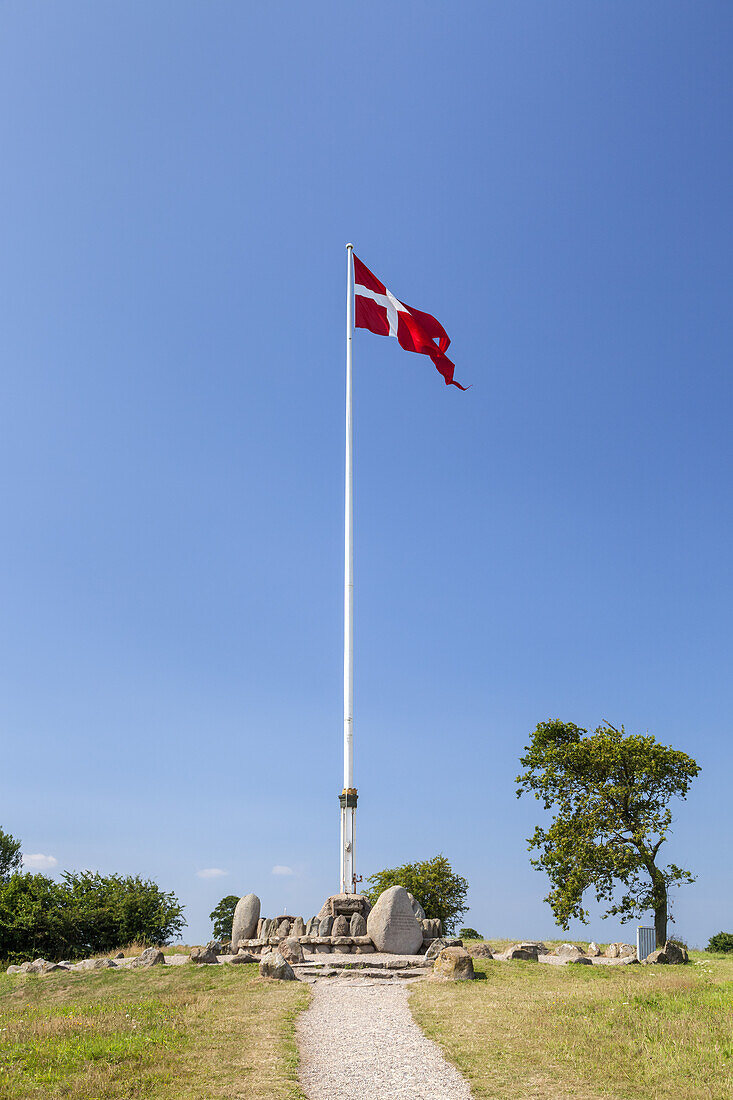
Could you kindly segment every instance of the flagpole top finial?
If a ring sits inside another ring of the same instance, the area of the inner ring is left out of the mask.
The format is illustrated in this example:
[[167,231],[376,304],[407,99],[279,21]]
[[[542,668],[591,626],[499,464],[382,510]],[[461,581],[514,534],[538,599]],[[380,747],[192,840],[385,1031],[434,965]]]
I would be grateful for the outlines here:
[[349,249],[353,250],[353,244],[349,243],[347,243],[346,248],[348,251]]

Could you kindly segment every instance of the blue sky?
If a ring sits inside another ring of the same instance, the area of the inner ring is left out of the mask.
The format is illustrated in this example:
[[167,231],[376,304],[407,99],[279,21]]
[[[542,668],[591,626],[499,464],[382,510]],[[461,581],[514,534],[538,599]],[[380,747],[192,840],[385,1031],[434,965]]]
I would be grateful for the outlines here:
[[[265,912],[313,913],[338,885],[338,794],[341,784],[342,542],[345,242],[403,299],[436,315],[450,333],[457,377],[470,391],[447,388],[429,362],[365,331],[355,334],[356,748],[358,873],[444,853],[471,884],[469,922],[487,935],[552,936],[544,878],[529,867],[525,841],[539,817],[536,804],[513,794],[519,755],[537,721],[557,716],[593,729],[604,718],[691,752],[704,770],[678,814],[668,856],[699,876],[673,903],[678,932],[697,944],[731,923],[731,516],[731,147],[733,11],[727,3],[638,2],[346,3],[123,2],[5,2],[0,9],[1,317],[0,540],[0,824],[57,866],[149,874],[186,903],[191,943],[208,938],[208,913],[223,894],[258,892]],[[595,916],[586,934],[606,941],[634,934]]]

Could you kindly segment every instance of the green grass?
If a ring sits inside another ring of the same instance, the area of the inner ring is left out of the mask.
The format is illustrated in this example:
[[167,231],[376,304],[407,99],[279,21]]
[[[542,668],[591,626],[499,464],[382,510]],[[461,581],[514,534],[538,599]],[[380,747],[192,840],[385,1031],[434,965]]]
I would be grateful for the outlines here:
[[559,967],[531,962],[507,963],[475,960],[475,969],[484,979],[470,983],[423,983],[412,990],[411,1003],[414,1015],[429,1036],[435,1039],[468,1079],[476,1098],[531,1100],[601,1100],[610,1096],[622,1100],[729,1100],[733,1093],[733,958],[695,952],[690,966]]
[[309,989],[300,983],[270,983],[259,978],[256,965],[203,967],[185,966],[135,970],[0,977],[0,1100],[27,1100],[62,1097],[72,1100],[106,1100],[144,1097],[153,1100],[195,1100],[223,1097],[247,1100],[300,1100],[294,1030],[296,1015],[309,1001]]

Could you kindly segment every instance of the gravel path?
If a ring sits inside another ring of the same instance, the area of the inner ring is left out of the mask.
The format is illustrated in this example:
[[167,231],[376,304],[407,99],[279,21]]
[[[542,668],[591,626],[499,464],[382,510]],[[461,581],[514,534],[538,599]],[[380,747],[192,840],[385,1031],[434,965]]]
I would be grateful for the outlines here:
[[301,1057],[300,1081],[309,1100],[460,1100],[472,1100],[468,1085],[455,1069],[446,1062],[436,1045],[426,1038],[415,1023],[409,1010],[406,987],[393,981],[377,982],[355,978],[351,980],[331,979],[318,982],[314,987],[312,1005],[298,1020],[298,1041]]

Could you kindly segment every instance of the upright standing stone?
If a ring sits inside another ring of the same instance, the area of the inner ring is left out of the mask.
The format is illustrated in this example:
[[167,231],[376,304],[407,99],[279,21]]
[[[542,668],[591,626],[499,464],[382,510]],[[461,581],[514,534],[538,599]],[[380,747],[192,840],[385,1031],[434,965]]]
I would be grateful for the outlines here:
[[257,927],[255,935],[258,939],[261,936],[262,928],[264,924],[264,918],[260,918],[257,923]]
[[320,920],[318,932],[319,937],[327,937],[331,935],[331,931],[334,923],[334,918],[331,916],[327,916]]
[[304,936],[306,934],[305,925],[302,917],[296,917],[291,931],[291,935],[297,938]]
[[278,924],[276,933],[279,939],[287,938],[290,934],[291,923],[289,919],[285,918]]
[[331,934],[334,937],[344,937],[349,935],[349,921],[345,915],[339,915],[334,921]]
[[231,945],[232,953],[236,953],[240,941],[253,938],[256,931],[260,915],[261,902],[259,898],[251,893],[241,898],[237,904],[234,914],[232,929]]
[[402,886],[393,886],[382,892],[367,919],[367,933],[379,951],[397,954],[417,954],[423,942],[422,928],[413,911],[407,891]]
[[367,924],[365,919],[359,912],[352,915],[349,925],[349,935],[352,937],[362,937],[367,935]]

